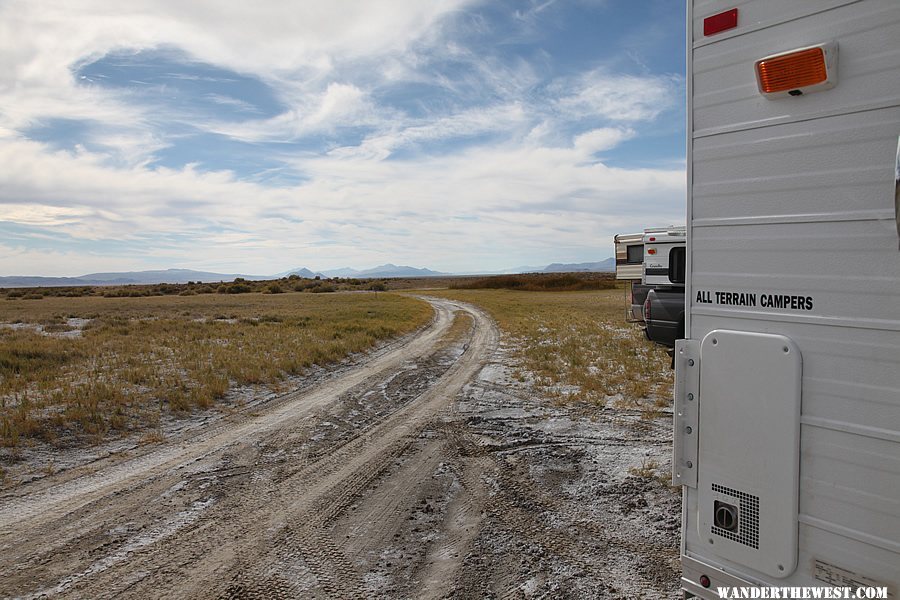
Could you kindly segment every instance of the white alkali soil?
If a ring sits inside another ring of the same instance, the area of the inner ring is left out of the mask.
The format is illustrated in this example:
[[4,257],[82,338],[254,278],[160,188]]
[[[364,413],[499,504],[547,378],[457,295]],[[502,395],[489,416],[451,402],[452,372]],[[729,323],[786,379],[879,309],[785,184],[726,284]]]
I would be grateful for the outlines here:
[[[678,587],[678,532],[681,496],[663,482],[670,465],[670,416],[646,420],[638,410],[554,407],[527,384],[511,379],[516,366],[492,321],[480,310],[458,302],[430,299],[437,314],[429,328],[330,374],[318,376],[297,390],[186,430],[162,443],[112,455],[6,490],[0,498],[0,596],[30,598],[649,598],[674,597]],[[471,314],[475,325],[456,340],[445,337],[457,310]]]

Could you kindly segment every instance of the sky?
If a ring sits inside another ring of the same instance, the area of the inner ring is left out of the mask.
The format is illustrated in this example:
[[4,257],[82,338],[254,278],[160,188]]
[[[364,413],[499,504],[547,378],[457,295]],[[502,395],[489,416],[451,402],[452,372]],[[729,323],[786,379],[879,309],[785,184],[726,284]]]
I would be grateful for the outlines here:
[[519,266],[598,261],[613,255],[612,235],[684,221],[684,6],[671,0],[256,0],[131,0],[127,1],[3,0],[0,13],[0,275],[75,276],[93,272],[180,268],[265,275],[305,266],[320,271],[348,266],[363,269],[389,262],[449,272],[493,271]]

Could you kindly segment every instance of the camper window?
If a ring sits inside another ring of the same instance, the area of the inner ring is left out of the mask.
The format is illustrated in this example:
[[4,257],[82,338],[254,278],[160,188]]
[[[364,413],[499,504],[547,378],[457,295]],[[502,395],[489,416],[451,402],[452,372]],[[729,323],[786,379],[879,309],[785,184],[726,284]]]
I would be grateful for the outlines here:
[[643,262],[643,258],[644,248],[642,244],[640,245],[631,245],[627,246],[627,264],[640,264]]
[[677,247],[671,249],[669,255],[668,277],[671,282],[683,284],[685,281],[685,264],[686,252],[685,247]]

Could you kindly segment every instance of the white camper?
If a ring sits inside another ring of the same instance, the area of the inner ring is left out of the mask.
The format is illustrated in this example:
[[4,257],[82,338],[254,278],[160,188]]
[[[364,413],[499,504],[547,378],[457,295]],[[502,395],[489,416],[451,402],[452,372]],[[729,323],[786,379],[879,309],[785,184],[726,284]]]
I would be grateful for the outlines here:
[[643,233],[634,233],[632,234],[618,234],[614,236],[616,268],[616,279],[623,280],[640,281],[642,277],[642,265],[644,256]]
[[670,227],[650,228],[646,229],[642,238],[644,251],[643,262],[643,276],[642,280],[645,285],[658,286],[669,286],[675,283],[670,278],[669,260],[671,250],[678,247],[684,247],[686,242],[686,230],[684,226],[668,226]]
[[618,234],[614,236],[616,268],[616,279],[626,281],[625,298],[626,303],[625,312],[625,321],[630,322],[643,322],[642,306],[649,288],[642,286],[644,250],[643,239],[644,233],[633,233],[631,234]]
[[900,133],[900,0],[688,0],[688,178],[686,292],[686,339],[676,345],[674,481],[683,486],[682,586],[686,595],[715,599],[721,586],[825,586],[886,588],[890,597],[900,599],[900,219],[898,137]]

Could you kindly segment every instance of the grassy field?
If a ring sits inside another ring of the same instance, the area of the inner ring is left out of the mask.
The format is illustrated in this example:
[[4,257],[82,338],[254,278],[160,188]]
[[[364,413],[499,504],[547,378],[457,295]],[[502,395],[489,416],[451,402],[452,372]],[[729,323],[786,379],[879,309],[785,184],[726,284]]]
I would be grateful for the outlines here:
[[518,353],[526,369],[535,375],[537,384],[550,396],[561,402],[586,402],[602,405],[613,402],[620,406],[632,406],[651,413],[670,402],[673,375],[669,367],[670,359],[661,348],[646,341],[639,327],[624,323],[624,292],[620,289],[566,292],[536,292],[512,290],[456,289],[428,293],[470,302],[486,309],[516,342]]
[[334,363],[351,353],[366,350],[381,340],[411,331],[429,321],[432,309],[421,301],[392,294],[333,293],[329,294],[247,293],[141,297],[46,297],[42,299],[11,298],[0,303],[0,341],[0,444],[11,448],[34,439],[67,444],[101,439],[110,432],[146,429],[155,425],[165,412],[183,412],[212,405],[234,387],[257,384],[276,385],[288,376],[301,374],[311,366]]

